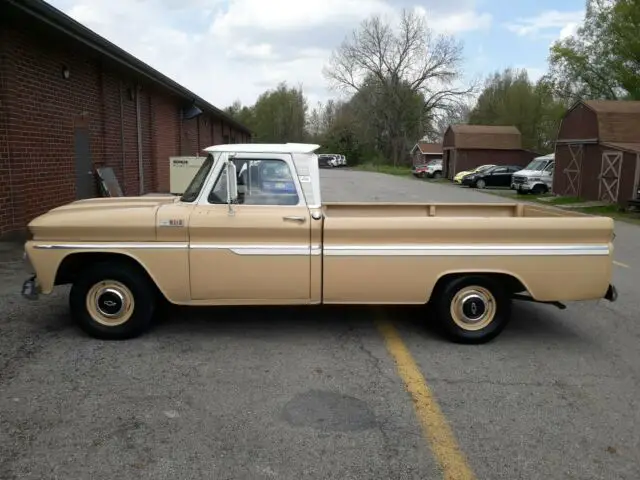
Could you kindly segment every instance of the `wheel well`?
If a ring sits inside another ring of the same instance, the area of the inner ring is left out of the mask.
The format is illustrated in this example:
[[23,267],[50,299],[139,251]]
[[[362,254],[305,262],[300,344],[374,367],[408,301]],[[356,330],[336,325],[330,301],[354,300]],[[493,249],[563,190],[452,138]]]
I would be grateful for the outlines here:
[[145,268],[135,259],[124,254],[100,252],[84,252],[80,253],[74,253],[69,255],[64,258],[57,270],[54,285],[61,285],[73,283],[78,274],[89,267],[101,262],[117,263],[126,268],[134,269],[143,274],[154,287],[159,295],[164,296]]
[[438,291],[447,283],[452,280],[458,278],[472,276],[479,276],[489,278],[502,284],[510,295],[521,292],[527,291],[527,289],[519,279],[512,275],[504,273],[488,272],[465,272],[461,273],[452,273],[444,275],[438,279],[433,289],[434,293]]

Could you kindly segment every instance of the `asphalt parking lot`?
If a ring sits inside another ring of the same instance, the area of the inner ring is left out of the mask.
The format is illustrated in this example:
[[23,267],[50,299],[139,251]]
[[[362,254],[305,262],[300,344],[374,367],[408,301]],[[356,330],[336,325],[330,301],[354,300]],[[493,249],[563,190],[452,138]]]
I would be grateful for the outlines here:
[[[304,479],[440,479],[443,465],[452,478],[503,479],[640,479],[640,227],[617,223],[615,283],[621,296],[616,304],[603,301],[570,304],[564,312],[546,305],[516,304],[512,322],[494,342],[479,346],[461,346],[444,341],[429,325],[424,308],[259,308],[177,309],[143,338],[122,342],[101,342],[82,335],[68,320],[65,288],[41,302],[27,302],[18,295],[24,275],[20,250],[4,246],[0,251],[0,479]],[[472,201],[505,202],[503,198],[460,188],[378,174],[335,169],[322,171],[324,201]],[[399,370],[394,360],[405,362]]]

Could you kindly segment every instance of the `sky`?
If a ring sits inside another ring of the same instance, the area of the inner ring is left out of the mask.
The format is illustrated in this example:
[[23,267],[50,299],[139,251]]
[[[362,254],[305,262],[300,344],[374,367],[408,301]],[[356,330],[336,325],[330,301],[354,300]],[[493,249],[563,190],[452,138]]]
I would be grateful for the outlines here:
[[413,8],[425,15],[428,25],[434,32],[454,36],[464,43],[463,81],[481,80],[492,73],[510,67],[527,69],[532,79],[536,80],[546,71],[549,47],[557,39],[571,35],[584,16],[585,0],[411,0],[47,0],[50,4],[221,109],[238,99],[245,105],[252,105],[261,93],[283,81],[292,86],[301,85],[311,106],[340,94],[331,89],[322,72],[332,52],[365,19],[376,13],[393,22],[402,8]]

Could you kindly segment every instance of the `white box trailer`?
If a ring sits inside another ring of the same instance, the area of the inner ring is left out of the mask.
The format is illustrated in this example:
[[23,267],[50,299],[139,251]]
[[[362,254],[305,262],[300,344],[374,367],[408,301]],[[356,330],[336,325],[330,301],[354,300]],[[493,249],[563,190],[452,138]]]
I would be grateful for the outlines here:
[[169,173],[170,179],[170,193],[179,195],[183,194],[186,189],[205,159],[205,156],[199,156],[195,157],[191,156],[177,156],[169,158],[170,164],[170,169]]

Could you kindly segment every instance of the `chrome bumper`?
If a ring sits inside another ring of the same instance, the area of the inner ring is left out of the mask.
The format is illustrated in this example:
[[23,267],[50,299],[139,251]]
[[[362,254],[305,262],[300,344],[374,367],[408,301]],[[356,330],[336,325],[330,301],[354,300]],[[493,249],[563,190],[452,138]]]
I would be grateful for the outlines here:
[[22,296],[30,300],[35,300],[39,299],[40,289],[36,279],[35,275],[24,281],[21,292]]

